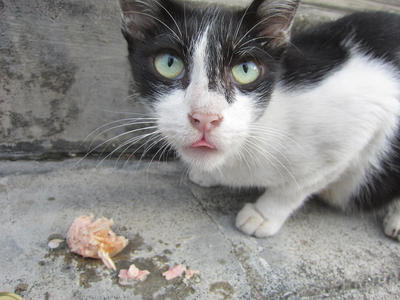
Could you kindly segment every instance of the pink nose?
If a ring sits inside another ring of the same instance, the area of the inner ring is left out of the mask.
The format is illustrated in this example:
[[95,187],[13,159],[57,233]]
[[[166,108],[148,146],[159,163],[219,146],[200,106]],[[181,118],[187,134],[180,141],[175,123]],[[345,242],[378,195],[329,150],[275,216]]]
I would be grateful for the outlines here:
[[197,113],[192,113],[188,115],[190,121],[194,128],[195,128],[202,132],[205,131],[210,131],[220,125],[223,119],[224,118],[220,115],[216,114],[209,114],[199,113],[195,112]]

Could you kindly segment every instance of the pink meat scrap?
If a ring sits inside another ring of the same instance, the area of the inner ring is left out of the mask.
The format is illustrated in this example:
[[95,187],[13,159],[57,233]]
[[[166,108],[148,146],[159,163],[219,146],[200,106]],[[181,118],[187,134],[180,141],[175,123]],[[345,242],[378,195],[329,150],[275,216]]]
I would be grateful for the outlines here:
[[128,270],[124,269],[121,269],[118,276],[119,278],[119,283],[122,285],[129,285],[133,284],[136,280],[141,282],[145,280],[150,273],[149,271],[145,270],[141,270],[137,268],[134,264],[131,264]]
[[198,274],[198,271],[196,270],[187,269],[186,266],[185,266],[181,264],[177,264],[162,274],[165,278],[167,280],[171,280],[178,277],[181,277],[184,272],[185,274],[185,278],[188,279],[192,278],[195,274]]
[[97,258],[101,259],[106,266],[111,269],[116,270],[116,267],[111,258],[123,250],[127,246],[128,241],[125,237],[116,235],[110,228],[114,223],[112,219],[111,220],[103,217],[93,222],[93,215],[81,216],[75,219],[68,231],[67,236],[67,243],[71,251],[85,257]]

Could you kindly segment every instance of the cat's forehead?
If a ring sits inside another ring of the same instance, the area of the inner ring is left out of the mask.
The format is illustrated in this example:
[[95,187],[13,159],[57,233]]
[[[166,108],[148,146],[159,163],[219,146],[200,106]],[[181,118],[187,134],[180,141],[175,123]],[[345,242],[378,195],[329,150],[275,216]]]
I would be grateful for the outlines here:
[[[201,83],[207,82],[208,89],[223,94],[228,102],[232,102],[235,94],[235,87],[232,82],[231,73],[231,68],[236,64],[248,60],[264,61],[270,59],[262,48],[260,43],[251,31],[251,26],[244,20],[242,11],[231,11],[218,8],[208,8],[208,9],[193,11],[183,23],[184,28],[187,38],[183,46],[185,49],[185,59],[190,66],[192,74],[191,80],[197,80],[192,75],[198,75],[200,69],[203,76]],[[264,95],[266,91],[261,91]]]
[[186,16],[184,16],[183,25],[187,39],[194,43],[198,42],[204,35],[206,32],[210,46],[221,47],[222,45],[227,46],[233,46],[237,40],[240,34],[240,31],[243,31],[246,26],[240,16],[241,16],[240,12],[226,10],[219,7],[210,7],[199,10],[193,10]]
[[192,80],[196,80],[193,77],[202,75],[201,82],[207,82],[206,86],[210,90],[214,90],[224,94],[228,100],[231,96],[232,92],[229,86],[229,80],[226,80],[225,72],[226,66],[229,62],[225,60],[230,54],[232,48],[232,44],[228,36],[223,34],[222,33],[226,23],[222,23],[215,17],[201,27],[200,30],[196,31],[196,36],[193,36],[193,41],[191,45],[190,57],[192,73]]

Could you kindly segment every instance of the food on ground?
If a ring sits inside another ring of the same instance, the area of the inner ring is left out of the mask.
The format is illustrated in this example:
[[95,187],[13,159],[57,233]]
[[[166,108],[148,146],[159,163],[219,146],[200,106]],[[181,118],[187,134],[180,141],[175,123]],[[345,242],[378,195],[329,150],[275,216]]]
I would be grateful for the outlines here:
[[185,277],[186,279],[190,279],[195,275],[199,273],[197,270],[187,269],[185,272]]
[[55,238],[57,239],[53,239],[48,242],[48,247],[51,249],[56,249],[60,247],[60,246],[64,241],[63,239],[59,239]]
[[145,270],[141,270],[137,268],[134,264],[131,264],[128,270],[124,269],[121,269],[118,276],[119,278],[119,283],[122,285],[129,285],[133,284],[136,280],[141,282],[145,280],[150,273],[149,271]]
[[181,277],[184,272],[185,274],[185,278],[188,279],[192,278],[195,274],[198,274],[198,271],[196,270],[187,269],[184,265],[180,264],[177,264],[162,274],[165,278],[167,280],[171,280],[178,277]]
[[179,264],[172,267],[168,270],[162,274],[165,278],[167,280],[171,280],[175,278],[179,277],[186,271],[186,267],[183,265]]
[[116,271],[116,267],[111,258],[123,250],[127,246],[128,241],[125,237],[116,235],[110,228],[114,223],[112,219],[108,219],[104,217],[100,218],[93,222],[93,215],[81,216],[75,219],[67,233],[67,243],[71,251],[85,257],[100,258],[107,267]]

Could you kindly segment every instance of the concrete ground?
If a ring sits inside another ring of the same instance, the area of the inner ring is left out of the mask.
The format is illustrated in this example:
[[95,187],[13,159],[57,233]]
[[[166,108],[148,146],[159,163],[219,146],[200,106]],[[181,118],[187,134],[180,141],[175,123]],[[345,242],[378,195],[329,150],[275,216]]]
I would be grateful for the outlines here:
[[[257,239],[243,235],[234,228],[235,214],[246,201],[255,201],[257,191],[232,191],[222,188],[201,188],[189,182],[185,176],[185,170],[179,162],[141,164],[134,162],[124,168],[114,167],[114,161],[108,161],[96,168],[96,161],[87,160],[76,166],[77,159],[58,162],[0,161],[0,210],[3,214],[0,229],[0,291],[15,292],[28,299],[398,299],[400,294],[399,276],[400,264],[400,244],[384,236],[379,221],[372,215],[346,216],[319,203],[311,201],[291,218],[276,236],[266,239]],[[129,246],[114,259],[119,270],[133,263],[152,272],[147,280],[130,287],[123,287],[117,283],[117,273],[109,270],[98,261],[82,258],[69,252],[64,243],[56,250],[48,249],[48,241],[56,237],[63,239],[74,217],[90,213],[115,219],[115,233],[125,235],[130,241]],[[169,267],[179,262],[199,271],[199,275],[187,281],[180,279],[166,281],[160,274]]]

